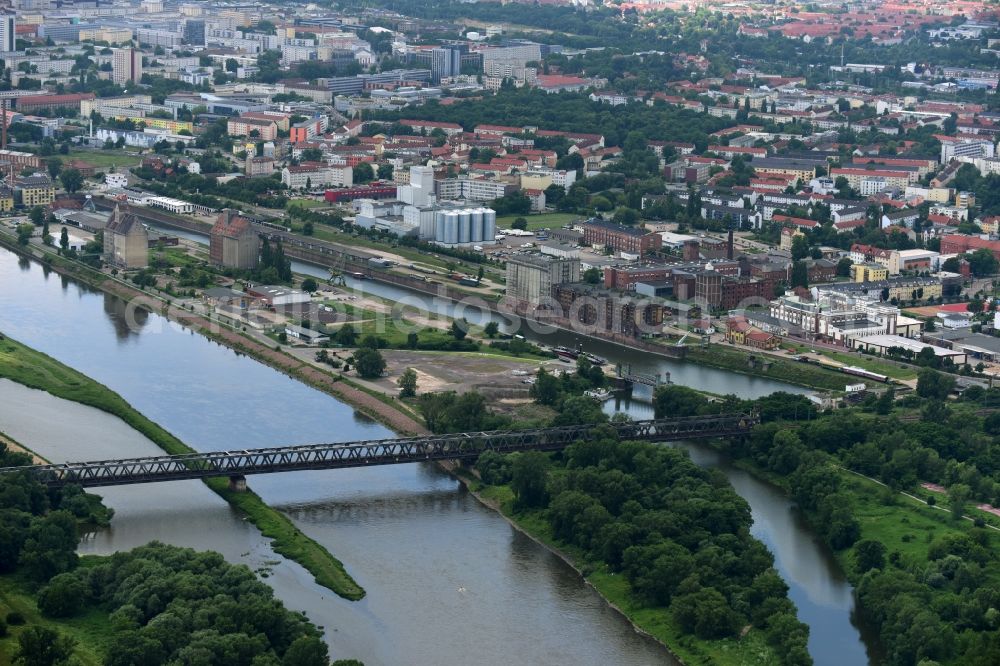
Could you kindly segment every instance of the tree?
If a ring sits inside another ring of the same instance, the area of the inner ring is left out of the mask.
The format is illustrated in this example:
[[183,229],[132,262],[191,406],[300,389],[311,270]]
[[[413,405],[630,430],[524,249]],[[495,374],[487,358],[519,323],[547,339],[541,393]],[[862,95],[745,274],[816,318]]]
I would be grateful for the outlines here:
[[790,281],[791,287],[808,287],[808,268],[804,261],[798,260],[793,263],[792,268]]
[[809,243],[805,236],[797,233],[792,240],[791,252],[793,261],[797,261],[809,256]]
[[376,379],[382,376],[386,367],[386,363],[382,355],[377,349],[370,347],[360,347],[354,355],[354,364],[358,374],[361,378],[368,379]]
[[49,158],[46,162],[47,169],[50,176],[53,180],[59,176],[63,164],[60,158],[54,156]]
[[530,396],[536,400],[539,404],[550,406],[554,406],[560,398],[560,393],[559,380],[545,369],[544,367],[540,367],[536,374],[535,382],[531,385]]
[[516,217],[511,224],[511,229],[526,230],[528,225],[527,219],[523,217]]
[[61,228],[60,239],[59,244],[62,253],[65,253],[69,248],[69,242],[68,231],[66,227]]
[[738,628],[739,618],[729,606],[724,596],[715,588],[702,588],[701,590],[675,598],[670,607],[674,618],[685,631],[706,639],[718,638],[733,635]]
[[965,503],[972,497],[972,490],[969,485],[961,483],[956,483],[949,487],[948,494],[950,507],[953,520],[959,520],[963,516]]
[[346,324],[340,328],[334,336],[337,343],[345,347],[352,347],[356,342],[358,333],[352,324]]
[[24,629],[18,637],[18,649],[15,662],[24,666],[58,666],[69,663],[76,643],[72,638],[62,635],[55,630],[36,625]]
[[954,388],[955,380],[953,377],[940,373],[930,368],[923,368],[918,374],[917,393],[920,397],[938,400],[945,400]]
[[31,525],[21,553],[21,563],[26,572],[36,580],[43,581],[51,579],[54,575],[67,571],[75,567],[78,559],[76,549],[78,540],[76,518],[67,511],[62,510],[51,512]]
[[42,233],[43,243],[47,245],[52,245],[52,237],[50,234],[50,220],[55,218],[50,214],[44,221],[42,227]]
[[496,337],[499,331],[499,324],[495,321],[490,321],[485,324],[484,329],[485,335],[491,339]]
[[35,205],[29,212],[28,217],[34,226],[41,226],[45,219],[45,210],[40,206]]
[[417,383],[417,373],[411,368],[407,368],[398,379],[397,384],[400,388],[399,396],[402,398],[414,397],[416,395]]
[[521,509],[543,507],[547,501],[546,483],[548,474],[549,459],[545,454],[537,451],[527,451],[517,455],[511,469],[511,487],[515,495],[517,508]]
[[314,233],[314,225],[312,221],[306,221],[303,225],[303,234],[307,236],[312,236]]
[[80,171],[74,168],[69,168],[62,171],[59,176],[59,179],[67,192],[74,193],[80,189],[83,183],[83,177]]
[[603,278],[602,270],[596,267],[592,267],[583,272],[583,282],[590,284],[599,284]]
[[836,275],[842,277],[846,277],[850,275],[850,269],[852,265],[852,260],[848,257],[843,257],[838,261],[836,269]]
[[980,248],[968,255],[968,259],[972,273],[977,277],[997,274],[1000,264],[991,251],[987,248]]
[[239,68],[239,62],[234,58],[228,58],[225,62],[225,67],[226,71],[232,73],[236,73]]
[[353,182],[357,184],[367,183],[375,179],[375,173],[371,165],[366,162],[361,162],[353,167]]
[[301,290],[308,292],[315,292],[318,287],[317,281],[313,278],[309,277],[304,279],[301,284]]
[[316,636],[300,636],[292,642],[283,656],[282,666],[328,666],[329,662],[328,648],[325,642]]
[[877,569],[882,570],[885,566],[885,559],[886,547],[882,542],[872,539],[866,539],[858,542],[854,547],[855,561],[855,569],[860,576],[873,569]]
[[454,320],[449,331],[449,335],[453,336],[458,341],[463,340],[467,334],[467,325],[463,322],[460,323],[458,320]]
[[70,573],[63,573],[52,578],[47,585],[40,590],[37,597],[39,609],[46,615],[50,617],[71,617],[77,614],[83,607],[87,601],[89,594],[88,586],[78,577]]

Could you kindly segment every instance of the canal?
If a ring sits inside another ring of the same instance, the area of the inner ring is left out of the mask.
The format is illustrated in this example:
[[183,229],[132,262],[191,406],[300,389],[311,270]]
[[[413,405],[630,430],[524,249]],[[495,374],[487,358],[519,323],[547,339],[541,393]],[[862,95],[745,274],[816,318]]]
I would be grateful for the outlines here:
[[[139,545],[153,539],[221,552],[228,558],[260,570],[290,608],[303,610],[325,630],[335,656],[360,658],[370,665],[399,663],[477,663],[630,664],[672,663],[662,649],[633,632],[571,569],[474,500],[455,481],[432,466],[406,465],[368,469],[293,473],[252,478],[254,489],[342,560],[369,595],[360,602],[346,602],[313,584],[307,572],[271,552],[257,531],[200,483],[182,482],[101,490],[117,514],[111,528],[89,535],[81,547],[84,552],[106,553]],[[138,409],[194,447],[203,450],[381,437],[390,433],[332,398],[153,315],[131,316],[122,300],[92,291],[0,249],[0,329],[115,389]],[[718,465],[752,506],[755,532],[772,550],[802,617],[811,627],[810,650],[818,664],[867,664],[860,631],[852,624],[853,596],[840,570],[779,492],[728,465],[707,448],[692,444],[692,457],[700,464]],[[155,454],[156,447],[109,415],[6,382],[0,382],[0,429],[55,461]],[[758,394],[774,387],[741,384],[754,378],[722,373],[729,380],[722,392]],[[652,409],[641,394],[618,407],[638,417]]]

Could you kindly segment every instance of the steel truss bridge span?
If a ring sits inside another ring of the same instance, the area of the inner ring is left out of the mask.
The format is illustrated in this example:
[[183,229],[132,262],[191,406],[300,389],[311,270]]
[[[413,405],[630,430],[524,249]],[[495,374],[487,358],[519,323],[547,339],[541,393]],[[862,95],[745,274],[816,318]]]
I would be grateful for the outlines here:
[[[0,468],[0,475],[28,471],[45,484],[56,487],[71,483],[86,487],[112,486],[228,476],[234,482],[248,475],[305,470],[317,470],[447,460],[474,460],[484,452],[511,453],[523,451],[554,451],[563,449],[575,442],[595,439],[601,436],[602,429],[591,425],[575,425],[530,430],[474,432],[408,438],[211,452],[112,460]],[[738,413],[725,415],[659,419],[607,424],[621,440],[672,441],[746,435],[759,422],[755,414]]]

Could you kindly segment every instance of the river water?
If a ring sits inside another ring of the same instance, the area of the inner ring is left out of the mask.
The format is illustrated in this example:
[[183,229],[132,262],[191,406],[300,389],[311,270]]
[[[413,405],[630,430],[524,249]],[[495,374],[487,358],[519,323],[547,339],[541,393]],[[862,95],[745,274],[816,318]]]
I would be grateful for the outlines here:
[[[85,552],[106,553],[139,545],[153,539],[222,552],[229,560],[264,570],[280,598],[324,627],[336,658],[356,657],[368,664],[536,663],[557,664],[672,664],[662,649],[638,635],[560,560],[510,528],[500,516],[482,507],[451,478],[428,465],[403,465],[331,472],[302,472],[253,477],[250,484],[267,502],[285,511],[303,530],[338,556],[369,594],[362,602],[346,602],[315,585],[303,569],[273,553],[259,533],[198,481],[100,489],[117,514],[111,528],[88,536],[81,548]],[[387,430],[330,397],[153,315],[139,315],[131,327],[124,302],[80,286],[0,249],[0,329],[108,385],[140,410],[197,449],[208,450],[391,436]],[[755,535],[770,546],[804,621],[811,625],[810,650],[818,664],[867,664],[859,631],[851,624],[852,594],[838,569],[779,493],[713,457],[710,450],[692,445],[696,462],[719,465],[753,507]],[[0,382],[0,429],[54,461],[157,454],[155,446],[109,415],[7,382]],[[639,417],[650,408],[641,395],[618,406]],[[753,378],[721,373],[730,379],[724,392],[743,392],[739,383]]]

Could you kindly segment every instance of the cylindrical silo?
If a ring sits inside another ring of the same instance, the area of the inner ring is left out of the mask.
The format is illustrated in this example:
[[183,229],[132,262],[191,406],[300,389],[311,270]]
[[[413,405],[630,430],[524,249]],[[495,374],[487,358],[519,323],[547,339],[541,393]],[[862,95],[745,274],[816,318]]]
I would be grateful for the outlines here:
[[459,217],[457,212],[453,211],[449,211],[445,217],[445,237],[443,242],[450,245],[457,244],[459,232]]
[[471,211],[471,242],[475,243],[479,243],[484,240],[483,229],[483,208],[477,208],[472,210]]
[[483,212],[483,236],[485,241],[494,241],[496,236],[496,213],[494,210],[486,208]]
[[458,212],[459,222],[458,242],[462,244],[466,244],[470,242],[471,236],[471,210],[467,209],[463,209]]
[[446,223],[445,212],[441,211],[436,211],[435,227],[435,231],[433,239],[437,242],[444,242],[445,236],[445,225]]

